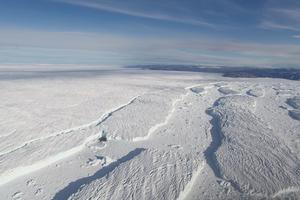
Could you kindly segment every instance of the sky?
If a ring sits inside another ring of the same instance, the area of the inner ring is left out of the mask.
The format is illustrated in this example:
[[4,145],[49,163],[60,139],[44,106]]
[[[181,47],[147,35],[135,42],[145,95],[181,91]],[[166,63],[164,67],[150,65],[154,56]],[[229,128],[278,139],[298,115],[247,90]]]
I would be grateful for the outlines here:
[[300,0],[294,0],[138,0],[0,0],[0,65],[44,65],[48,64],[57,65],[61,64],[76,65],[121,66],[144,64],[186,64],[216,66],[247,66],[270,67],[300,67]]

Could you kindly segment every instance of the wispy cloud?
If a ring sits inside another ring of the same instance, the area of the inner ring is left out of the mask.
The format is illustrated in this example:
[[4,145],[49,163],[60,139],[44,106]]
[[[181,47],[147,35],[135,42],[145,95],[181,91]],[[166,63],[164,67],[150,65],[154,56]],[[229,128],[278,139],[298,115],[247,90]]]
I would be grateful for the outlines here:
[[296,31],[300,31],[300,6],[299,1],[291,0],[287,0],[287,2],[285,3],[281,2],[283,1],[276,0],[269,0],[269,4],[265,5],[264,17],[259,27],[264,29],[283,30]]
[[272,9],[272,11],[281,15],[282,16],[284,16],[293,20],[295,20],[299,21],[300,19],[300,8],[275,8],[277,9]]
[[103,34],[99,33],[95,34],[80,32],[54,32],[7,30],[0,30],[0,62],[3,61],[9,62],[18,60],[19,62],[26,61],[30,58],[37,60],[41,63],[49,63],[56,62],[74,64],[81,63],[79,64],[89,63],[126,65],[130,64],[151,63],[173,63],[196,64],[227,65],[235,66],[240,65],[271,66],[277,64],[299,64],[300,60],[299,56],[300,52],[300,46],[296,45],[272,44],[250,43],[239,41],[228,41],[220,39],[195,37],[178,38],[173,36],[167,37],[132,37],[122,34],[123,35]]
[[295,35],[291,37],[294,37],[292,38],[300,39],[300,35]]
[[266,29],[270,29],[287,30],[296,31],[300,31],[300,27],[295,26],[290,24],[289,25],[287,24],[283,24],[272,21],[262,21],[260,25],[258,26],[261,28]]
[[[215,25],[203,19],[197,18],[182,14],[178,13],[166,12],[160,12],[158,8],[156,11],[149,9],[145,9],[136,5],[128,4],[124,7],[124,3],[112,1],[94,0],[52,0],[54,1],[71,4],[81,6],[87,7],[100,10],[117,13],[131,16],[144,18],[174,22],[193,25],[198,26],[204,26],[208,27],[215,28]],[[153,3],[152,7],[157,7],[157,3]],[[139,4],[136,2],[130,2],[132,3]],[[181,7],[179,10],[183,10]]]

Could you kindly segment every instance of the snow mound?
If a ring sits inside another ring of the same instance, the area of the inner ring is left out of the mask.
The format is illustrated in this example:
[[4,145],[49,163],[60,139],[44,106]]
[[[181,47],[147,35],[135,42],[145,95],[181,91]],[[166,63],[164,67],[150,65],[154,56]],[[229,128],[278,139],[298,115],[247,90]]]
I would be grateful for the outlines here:
[[235,110],[243,109],[248,108],[246,109],[253,110],[255,107],[256,103],[254,99],[254,98],[248,96],[238,95],[232,95],[234,96],[222,97],[215,102],[214,109],[219,108],[225,108],[230,107]]
[[254,88],[247,91],[247,93],[248,95],[256,97],[260,97],[264,96],[264,90],[261,88]]
[[217,87],[222,87],[228,85],[228,83],[224,82],[220,82],[215,84],[213,84]]
[[218,90],[219,92],[225,95],[232,95],[240,93],[239,92],[232,89],[228,87],[220,87]]
[[293,155],[283,141],[276,137],[266,123],[256,116],[253,111],[255,100],[249,96],[229,96],[218,99],[209,113],[214,117],[212,122],[213,128],[214,140],[219,140],[219,146],[214,146],[214,154],[209,157],[211,165],[217,177],[224,179],[232,184],[236,190],[242,193],[250,195],[267,196],[272,195],[288,187],[300,187],[300,182],[299,165],[300,161]]
[[196,87],[190,88],[191,91],[197,94],[200,94],[205,92],[205,88],[198,86]]
[[108,133],[108,139],[111,139],[131,141],[135,140],[135,138],[142,138],[148,136],[148,130],[152,127],[164,120],[168,114],[173,108],[173,98],[177,96],[166,91],[165,91],[161,93],[147,94],[143,95],[138,98],[131,104],[127,106],[123,109],[115,113],[108,119],[99,125],[99,129],[100,128],[104,130]]

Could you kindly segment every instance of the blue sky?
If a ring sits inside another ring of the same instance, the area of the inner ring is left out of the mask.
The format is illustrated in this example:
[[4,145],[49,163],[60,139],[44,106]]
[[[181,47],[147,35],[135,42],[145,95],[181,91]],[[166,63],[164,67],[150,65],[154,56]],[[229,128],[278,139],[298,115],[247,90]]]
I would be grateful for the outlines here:
[[300,67],[300,2],[296,0],[181,0],[28,0],[0,0],[0,65],[61,64],[66,64],[119,66],[141,64],[194,64],[240,66],[251,66]]

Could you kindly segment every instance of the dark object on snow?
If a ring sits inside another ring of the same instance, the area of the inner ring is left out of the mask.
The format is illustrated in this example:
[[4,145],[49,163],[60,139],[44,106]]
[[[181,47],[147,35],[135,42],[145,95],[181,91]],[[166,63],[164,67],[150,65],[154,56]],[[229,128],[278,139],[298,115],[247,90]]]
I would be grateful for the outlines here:
[[106,142],[107,140],[108,139],[104,136],[103,136],[99,138],[99,141],[102,142]]
[[107,140],[107,134],[103,129],[101,132],[101,137],[99,139],[100,142],[106,142]]

